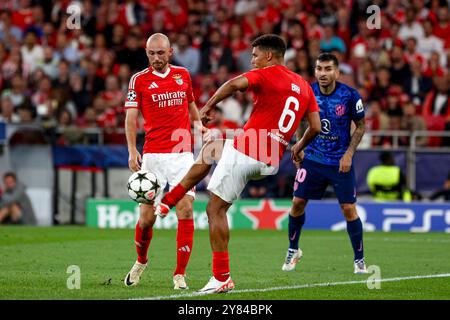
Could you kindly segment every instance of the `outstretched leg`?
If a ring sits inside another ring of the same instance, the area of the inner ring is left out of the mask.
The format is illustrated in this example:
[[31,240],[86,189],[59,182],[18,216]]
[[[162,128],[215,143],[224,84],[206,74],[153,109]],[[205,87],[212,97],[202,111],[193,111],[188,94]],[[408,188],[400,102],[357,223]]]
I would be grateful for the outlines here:
[[170,192],[166,193],[161,202],[163,204],[169,209],[173,207],[183,198],[187,191],[191,189],[208,174],[214,161],[218,161],[221,156],[223,148],[224,140],[216,140],[208,143],[203,147],[197,159],[188,172],[183,178],[180,183],[173,188]]

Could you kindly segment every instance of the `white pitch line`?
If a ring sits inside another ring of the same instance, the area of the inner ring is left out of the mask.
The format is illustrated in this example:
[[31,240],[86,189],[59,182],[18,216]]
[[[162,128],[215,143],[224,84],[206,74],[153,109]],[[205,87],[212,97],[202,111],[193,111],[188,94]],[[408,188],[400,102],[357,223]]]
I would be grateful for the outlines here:
[[[233,290],[228,293],[230,294],[240,293],[261,292],[265,292],[297,289],[319,287],[337,286],[341,285],[362,284],[367,283],[368,279],[364,280],[354,281],[332,282],[318,283],[288,286],[270,287],[268,288],[250,289]],[[425,275],[420,275],[403,277],[387,278],[379,280],[377,279],[369,280],[375,282],[394,282],[408,280],[418,279],[439,278],[445,278],[450,277],[450,272],[445,274]],[[195,293],[179,294],[165,296],[161,296],[138,298],[134,298],[130,300],[161,300],[170,299],[185,298],[196,297],[204,295],[203,293],[193,292]]]

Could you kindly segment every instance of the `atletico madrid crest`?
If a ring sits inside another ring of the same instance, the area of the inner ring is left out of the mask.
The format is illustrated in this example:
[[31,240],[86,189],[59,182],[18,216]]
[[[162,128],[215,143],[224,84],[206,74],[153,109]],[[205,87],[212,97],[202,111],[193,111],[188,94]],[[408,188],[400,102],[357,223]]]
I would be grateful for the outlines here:
[[345,113],[346,109],[344,105],[340,104],[338,106],[337,104],[335,111],[337,116],[343,116]]
[[174,74],[173,77],[175,80],[175,81],[178,85],[182,85],[183,84],[183,80],[181,75],[179,74]]

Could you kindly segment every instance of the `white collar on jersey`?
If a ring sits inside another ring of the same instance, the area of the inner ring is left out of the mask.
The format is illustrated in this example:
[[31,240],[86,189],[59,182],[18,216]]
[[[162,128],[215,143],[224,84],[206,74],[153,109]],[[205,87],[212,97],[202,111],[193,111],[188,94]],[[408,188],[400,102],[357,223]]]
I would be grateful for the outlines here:
[[153,74],[162,78],[168,77],[167,76],[170,72],[171,71],[170,67],[168,67],[165,73],[160,73],[155,70],[152,71]]

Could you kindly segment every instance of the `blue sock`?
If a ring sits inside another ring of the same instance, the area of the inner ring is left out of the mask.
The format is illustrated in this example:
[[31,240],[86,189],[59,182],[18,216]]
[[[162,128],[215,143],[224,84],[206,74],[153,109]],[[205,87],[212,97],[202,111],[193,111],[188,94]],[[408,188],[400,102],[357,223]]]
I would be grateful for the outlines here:
[[301,231],[301,229],[305,221],[305,214],[302,215],[297,217],[294,217],[289,214],[289,221],[288,234],[290,243],[289,248],[292,249],[298,249],[298,245]]
[[349,235],[352,245],[354,253],[354,259],[357,260],[364,258],[363,239],[363,228],[362,223],[359,217],[356,220],[352,221],[347,221],[347,231]]

